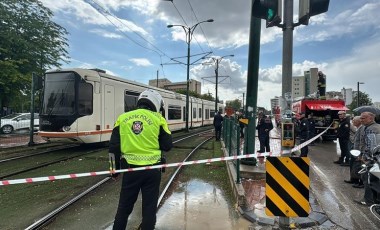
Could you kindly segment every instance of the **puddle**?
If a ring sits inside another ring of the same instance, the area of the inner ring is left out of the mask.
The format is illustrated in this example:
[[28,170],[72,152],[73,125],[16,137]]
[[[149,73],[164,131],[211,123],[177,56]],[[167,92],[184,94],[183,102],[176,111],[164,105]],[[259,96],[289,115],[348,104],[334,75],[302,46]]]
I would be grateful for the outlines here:
[[195,179],[185,182],[181,182],[176,189],[165,202],[159,210],[157,214],[156,230],[185,229],[238,229],[236,230],[247,229],[252,224],[242,217],[239,216],[233,205],[229,204],[228,199],[219,188],[204,181]]

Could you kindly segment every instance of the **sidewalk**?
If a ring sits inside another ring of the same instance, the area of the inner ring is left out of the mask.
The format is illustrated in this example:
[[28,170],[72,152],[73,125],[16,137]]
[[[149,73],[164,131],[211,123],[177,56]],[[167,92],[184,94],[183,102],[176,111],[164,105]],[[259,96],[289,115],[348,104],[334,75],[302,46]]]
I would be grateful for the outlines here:
[[[30,138],[29,134],[9,134],[11,135],[0,134],[0,149],[3,148],[7,148],[21,146],[25,146],[29,144]],[[44,140],[39,136],[35,133],[33,136],[33,142],[36,144],[43,143],[47,142]]]
[[[235,165],[231,162],[227,162],[228,166],[231,183],[234,188],[234,194],[238,201],[240,213],[247,219],[253,223],[275,227],[279,227],[279,217],[266,216],[265,211],[265,204],[266,200],[265,193],[265,157],[258,161],[258,166],[253,166],[240,164],[241,184],[236,183],[237,178]],[[292,228],[299,228],[299,229],[317,226],[327,229],[331,228],[335,225],[330,222],[315,198],[310,189],[309,200],[311,211],[308,217],[289,218],[290,226]],[[270,133],[271,138],[270,143],[271,151],[270,156],[280,156],[281,146],[279,131],[275,128]],[[255,145],[255,153],[259,148],[259,141],[256,136]]]

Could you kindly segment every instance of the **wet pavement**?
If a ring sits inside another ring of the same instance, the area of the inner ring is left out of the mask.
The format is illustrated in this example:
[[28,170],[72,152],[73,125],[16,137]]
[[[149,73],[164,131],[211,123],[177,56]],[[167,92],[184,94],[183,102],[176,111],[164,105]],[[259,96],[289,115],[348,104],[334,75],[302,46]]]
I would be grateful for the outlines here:
[[251,223],[243,218],[238,218],[236,207],[231,207],[231,204],[227,201],[226,196],[221,189],[216,186],[199,179],[192,179],[192,180],[180,183],[178,187],[159,210],[157,216],[157,220],[156,229],[159,230],[163,229],[167,230],[186,229],[213,229],[217,230],[222,229],[248,230]]

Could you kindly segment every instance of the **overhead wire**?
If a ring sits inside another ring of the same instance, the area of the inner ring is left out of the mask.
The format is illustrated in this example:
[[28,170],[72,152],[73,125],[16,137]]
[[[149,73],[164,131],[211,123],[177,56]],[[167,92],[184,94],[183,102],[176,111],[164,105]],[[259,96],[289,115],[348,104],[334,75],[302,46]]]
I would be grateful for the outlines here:
[[[204,37],[209,48],[211,53],[213,53],[213,52],[210,45],[208,40],[205,34],[201,25],[199,25],[199,26]],[[197,22],[199,22],[199,20],[190,2],[190,0],[187,0],[189,4],[190,8],[194,15]],[[200,49],[204,52],[202,48]],[[199,43],[198,44],[199,46]]]
[[118,18],[118,17],[114,15],[106,9],[100,5],[97,1],[93,0],[84,0],[86,3],[86,1],[90,1],[94,3],[97,7],[94,7],[91,3],[87,2],[93,7],[108,20],[111,24],[117,28],[119,28],[119,26],[117,25],[108,18],[107,15],[109,15],[114,18],[120,23],[124,26],[125,26],[129,29],[135,34],[142,39],[152,46],[152,47],[156,49],[152,49],[143,45],[136,41],[128,35],[128,34],[121,30],[119,30],[123,35],[135,44],[145,49],[155,52],[160,58],[161,64],[162,66],[162,56],[166,56],[167,58],[172,59],[168,55],[153,44],[146,39],[141,35],[132,29]]

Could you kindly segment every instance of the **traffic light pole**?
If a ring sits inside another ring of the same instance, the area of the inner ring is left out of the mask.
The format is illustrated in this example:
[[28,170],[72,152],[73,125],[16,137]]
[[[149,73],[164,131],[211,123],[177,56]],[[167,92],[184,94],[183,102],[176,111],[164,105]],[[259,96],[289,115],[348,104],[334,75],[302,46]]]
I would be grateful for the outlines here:
[[[292,93],[292,72],[293,50],[293,28],[294,30],[293,21],[293,0],[284,0],[284,13],[283,36],[283,46],[282,69],[282,97],[286,100]],[[291,110],[289,101],[286,101],[286,105],[285,112]]]
[[[249,47],[248,62],[247,85],[247,93],[245,107],[246,105],[245,114],[246,118],[248,118],[247,135],[245,135],[245,144],[244,149],[246,154],[253,154],[255,150],[256,123],[257,113],[256,115],[257,107],[257,102],[259,70],[260,43],[261,31],[261,19],[251,16],[250,28]],[[252,13],[254,7],[252,3]]]
[[[285,111],[289,112],[291,109],[290,107],[292,91],[292,74],[293,52],[293,31],[294,27],[293,22],[293,0],[284,0],[283,38],[283,46],[282,69],[282,96],[286,101],[286,106]],[[279,216],[279,227],[288,227],[290,223],[289,217]],[[283,153],[282,156],[290,156],[290,148],[285,146],[281,145],[281,149]],[[282,124],[288,121],[282,118]]]

